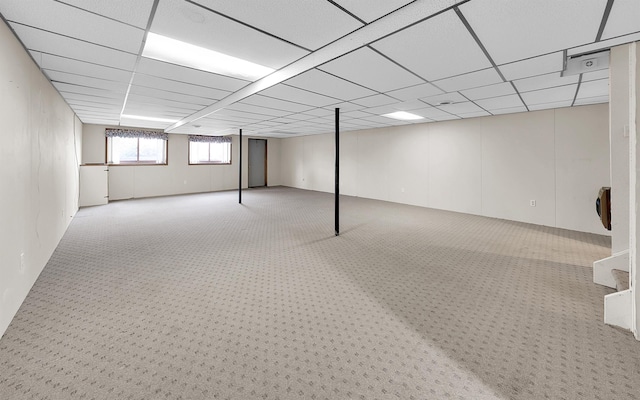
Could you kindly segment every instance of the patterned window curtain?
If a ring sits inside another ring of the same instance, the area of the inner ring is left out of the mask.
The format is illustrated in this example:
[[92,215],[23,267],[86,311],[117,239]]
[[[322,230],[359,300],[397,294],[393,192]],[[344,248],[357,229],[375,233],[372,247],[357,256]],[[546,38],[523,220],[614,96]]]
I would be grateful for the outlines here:
[[232,140],[230,136],[213,136],[193,135],[189,135],[189,142],[195,142],[218,143],[230,143],[233,141]]
[[163,132],[151,131],[144,130],[124,129],[105,129],[105,137],[135,138],[156,139],[168,140],[168,134]]

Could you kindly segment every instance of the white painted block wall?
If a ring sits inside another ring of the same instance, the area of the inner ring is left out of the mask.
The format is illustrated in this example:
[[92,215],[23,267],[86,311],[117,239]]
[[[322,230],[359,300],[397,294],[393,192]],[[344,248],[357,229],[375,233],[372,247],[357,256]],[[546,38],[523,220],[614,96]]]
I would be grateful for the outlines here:
[[3,124],[0,152],[0,336],[4,332],[46,264],[78,209],[79,165],[81,161],[82,124],[31,59],[6,25],[0,22],[0,48],[2,52],[0,59],[0,118]]
[[[595,199],[601,186],[609,186],[608,104],[578,107],[377,129],[341,133],[341,194],[349,195],[487,216],[607,235],[595,212]],[[283,139],[281,146],[281,183],[287,186],[329,192],[333,192],[334,134],[326,134]],[[536,200],[536,207],[530,207],[530,200]]]
[[[232,136],[232,165],[188,165],[188,135],[170,134],[168,145],[168,165],[136,166],[109,166],[109,199],[114,200],[227,190],[237,189],[238,183],[239,136]],[[106,143],[104,133],[107,126],[99,125],[85,124],[83,134],[83,146],[84,162],[89,163],[104,163]],[[270,139],[267,144],[268,156],[267,178],[269,187],[280,185],[280,139]],[[243,187],[247,188],[248,158],[248,137],[243,135]]]

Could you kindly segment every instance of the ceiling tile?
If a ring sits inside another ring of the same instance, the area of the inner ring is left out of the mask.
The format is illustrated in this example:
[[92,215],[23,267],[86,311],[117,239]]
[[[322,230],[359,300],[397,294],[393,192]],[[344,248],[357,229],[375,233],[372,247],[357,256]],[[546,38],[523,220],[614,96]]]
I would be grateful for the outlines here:
[[307,91],[282,84],[278,84],[260,92],[263,95],[289,101],[297,102],[301,104],[319,107],[325,106],[332,104],[338,103],[340,100]]
[[530,109],[534,109],[533,106],[540,104],[555,102],[562,102],[569,101],[569,107],[576,93],[577,84],[572,85],[569,85],[534,91],[523,93],[521,95],[526,104]]
[[[133,87],[127,99],[127,104],[130,102],[137,102],[145,104],[149,104],[164,105],[176,108],[177,109],[181,109],[196,111],[202,108],[202,105],[194,104],[178,100],[166,99],[168,98],[154,96],[152,91],[145,88]],[[136,92],[138,91],[142,92],[139,94]],[[157,94],[163,94],[162,92]]]
[[383,2],[373,2],[370,0],[336,0],[335,2],[359,18],[368,23],[385,15],[413,1],[414,0],[386,0]]
[[227,1],[223,0],[196,0],[195,2],[203,5],[281,38],[309,49],[314,50],[347,34],[361,27],[361,23],[327,1],[272,0],[268,1],[242,0]]
[[503,82],[502,78],[499,75],[494,68],[489,68],[483,70],[457,76],[432,82],[437,86],[446,92],[451,92],[499,83]]
[[181,105],[181,106],[172,105],[157,103],[150,103],[148,98],[137,96],[129,96],[125,109],[125,114],[130,114],[137,115],[141,113],[143,114],[148,111],[157,112],[169,112],[188,115],[197,110],[197,107]]
[[121,99],[102,97],[98,97],[89,95],[74,93],[64,92],[60,92],[64,99],[69,103],[73,102],[85,104],[95,104],[101,106],[105,106],[108,108],[115,106],[122,108],[123,101],[124,95]]
[[[372,46],[394,60],[427,80],[431,81],[462,74],[491,67],[491,64],[473,38],[453,10],[451,10],[376,42]],[[446,53],[446,57],[441,56]]]
[[286,81],[284,83],[289,85],[324,95],[347,101],[376,94],[376,92],[324,72],[317,69],[313,69]]
[[64,57],[111,67],[127,70],[133,70],[137,56],[133,54],[128,53],[85,42],[17,24],[10,24],[27,48],[27,49],[56,55]]
[[445,105],[441,105],[436,108],[449,113],[457,115],[482,112],[482,109],[472,102],[463,102],[461,103],[457,103]]
[[329,106],[324,107],[326,108],[324,109],[330,109],[332,113],[333,111],[334,113],[335,108],[339,108],[341,113],[342,112],[351,111],[361,110],[367,107],[361,105],[350,102],[342,102],[340,103],[333,104]]
[[424,81],[368,48],[364,47],[321,66],[319,68],[349,81],[353,82],[373,90],[384,92],[424,83]]
[[411,111],[411,110],[424,108],[424,107],[428,105],[426,104],[422,101],[418,100],[414,100],[410,101],[407,101],[400,103],[393,104],[390,106],[397,110],[402,111]]
[[358,118],[370,116],[370,114],[362,111],[357,110],[355,111],[349,111],[342,114],[341,113],[341,117],[354,118]]
[[92,96],[99,98],[104,98],[117,99],[123,101],[125,96],[124,92],[115,92],[103,89],[94,88],[71,84],[65,83],[53,82],[53,86],[57,88],[60,92],[64,92],[80,94]]
[[609,49],[618,45],[640,41],[640,32],[631,34],[625,35],[581,46],[574,47],[567,50],[567,55],[569,56],[586,54]]
[[595,104],[608,103],[609,101],[609,97],[608,95],[606,96],[600,96],[594,97],[580,98],[576,99],[575,103],[574,104],[575,106],[582,105]]
[[572,103],[572,100],[562,100],[564,101],[559,101],[544,103],[536,104],[532,105],[528,105],[528,107],[530,111],[534,111],[548,109],[553,109],[557,108],[570,107]]
[[162,122],[148,121],[142,121],[138,119],[124,118],[120,117],[120,124],[124,126],[135,126],[153,129],[165,129],[171,125],[171,123]]
[[525,108],[520,98],[517,94],[512,94],[514,95],[510,95],[478,100],[476,102],[478,105],[492,112],[495,110],[509,108]]
[[244,103],[240,102],[232,105],[226,109],[247,112],[259,115],[270,116],[283,116],[291,114],[289,111],[277,110],[269,108],[256,106],[249,104]]
[[88,104],[78,103],[74,101],[69,101],[68,103],[76,113],[81,111],[92,112],[96,112],[106,114],[120,115],[121,107],[113,105],[114,106],[108,106],[95,104]]
[[498,66],[500,70],[507,80],[514,80],[554,72],[558,72],[562,71],[564,64],[564,59],[563,52],[557,52],[541,56]]
[[396,99],[390,97],[382,94],[371,96],[351,101],[354,103],[367,107],[375,107],[389,104],[398,103]]
[[131,86],[130,93],[160,99],[168,100],[190,104],[205,106],[211,103],[210,99],[167,91],[159,89],[134,85]]
[[388,92],[386,94],[399,100],[404,101],[412,100],[444,93],[443,91],[437,88],[430,83],[421,84],[405,88]]
[[484,111],[477,111],[479,112],[463,113],[457,114],[459,117],[464,118],[472,118],[479,117],[488,116],[492,115],[488,112]]
[[498,65],[565,49],[570,47],[594,42],[606,4],[606,0],[580,0],[546,1],[543,6],[534,1],[517,1],[485,0],[483,1],[471,1],[459,6],[462,12],[493,59]]
[[395,120],[391,118],[376,115],[372,115],[372,116],[361,118],[361,120],[366,121],[373,122],[378,124],[387,125],[387,126],[393,124]]
[[309,115],[301,114],[297,113],[299,114],[291,114],[286,116],[286,118],[291,119],[298,121],[305,120],[309,119]]
[[215,113],[210,115],[207,119],[216,120],[223,118],[233,120],[244,120],[257,122],[265,120],[265,114],[255,114],[247,112],[229,109],[227,107],[226,109],[220,110]]
[[595,97],[609,97],[609,79],[608,79],[594,80],[595,81],[581,82],[576,99]]
[[105,118],[88,116],[78,115],[82,123],[87,124],[105,125],[110,126],[117,126],[119,122],[119,119],[109,119]]
[[510,82],[505,82],[476,88],[467,90],[460,91],[464,96],[471,100],[477,100],[508,95],[516,93]]
[[438,95],[426,97],[419,99],[433,106],[437,105],[442,102],[450,102],[454,103],[459,102],[465,102],[469,100],[460,94],[456,92],[451,93],[446,93]]
[[204,86],[190,84],[148,75],[137,73],[134,78],[133,83],[134,85],[141,86],[195,96],[203,98],[218,100],[225,97],[231,93],[231,92]]
[[125,82],[129,82],[131,78],[132,72],[128,71],[94,64],[53,55],[32,51],[32,55],[42,69],[63,72],[114,81]]
[[145,74],[197,85],[215,88],[220,90],[231,91],[235,91],[247,85],[250,82],[239,79],[210,73],[159,61],[142,57],[138,66],[137,73]]
[[140,48],[144,34],[143,30],[58,2],[48,1],[2,0],[2,14],[9,21],[15,22],[84,41],[128,52],[137,54]]
[[585,73],[582,74],[582,82],[592,81],[593,80],[608,79],[609,77],[609,68],[601,70]]
[[108,90],[113,92],[126,93],[128,86],[128,82],[120,82],[88,77],[56,71],[46,71],[47,74],[52,82],[57,82],[83,86]]
[[434,107],[424,107],[426,108],[416,110],[412,110],[412,113],[423,117],[438,121],[452,119],[460,119],[456,116],[451,114]]
[[286,111],[293,112],[302,112],[313,108],[313,106],[304,105],[274,98],[260,95],[254,95],[249,97],[242,100],[243,104],[244,103]]
[[[400,110],[394,107],[398,104],[391,104],[389,105],[385,105],[367,108],[363,110],[369,115],[362,116],[359,118],[365,118],[373,114],[374,115],[382,115],[392,113]],[[421,108],[423,108],[427,105],[423,103]]]
[[146,26],[150,15],[154,0],[111,0],[107,1],[99,0],[59,0],[63,3],[73,5],[82,9],[102,15],[144,29]]
[[330,116],[334,115],[334,110],[330,110],[325,108],[318,108],[306,111],[299,115],[311,115],[316,117],[320,116],[321,117]]
[[615,0],[610,13],[604,30],[601,38],[604,40],[640,31],[640,1],[636,0]]
[[149,106],[145,107],[137,105],[131,105],[127,104],[123,113],[125,115],[134,115],[157,118],[172,119],[179,120],[183,118],[189,114],[187,113],[170,109],[160,108],[153,108]]
[[565,77],[560,76],[560,73],[550,73],[552,74],[547,74],[524,79],[513,81],[518,91],[525,92],[548,88],[578,83],[579,75],[573,75]]
[[518,107],[514,107],[495,109],[491,110],[491,113],[495,115],[506,114],[523,112],[527,112],[527,110],[524,106],[520,106]]
[[272,68],[280,68],[306,55],[308,51],[263,33],[196,5],[182,0],[164,0],[159,3],[151,28],[152,32],[235,57]]

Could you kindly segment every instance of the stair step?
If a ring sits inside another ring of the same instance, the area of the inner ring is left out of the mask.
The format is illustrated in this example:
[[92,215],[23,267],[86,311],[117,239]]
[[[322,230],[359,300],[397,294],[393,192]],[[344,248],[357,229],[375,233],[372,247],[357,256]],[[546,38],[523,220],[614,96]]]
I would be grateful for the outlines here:
[[616,269],[612,269],[611,272],[616,283],[616,290],[619,291],[623,291],[629,289],[629,272],[621,270]]

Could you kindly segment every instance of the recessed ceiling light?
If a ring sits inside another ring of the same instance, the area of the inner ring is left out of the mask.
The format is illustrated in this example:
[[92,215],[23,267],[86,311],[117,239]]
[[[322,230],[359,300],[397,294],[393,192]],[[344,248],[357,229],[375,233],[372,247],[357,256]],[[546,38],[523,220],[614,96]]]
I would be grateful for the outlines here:
[[132,115],[122,114],[120,118],[131,119],[148,121],[159,122],[174,123],[178,121],[179,120],[174,119],[170,119],[153,117],[142,116]]
[[416,120],[425,118],[417,115],[402,111],[381,115],[384,117],[386,117],[401,120]]
[[441,105],[448,105],[453,104],[453,102],[448,100],[444,100],[446,101],[442,101],[436,104],[436,105],[440,106]]
[[202,125],[195,124],[191,126],[195,127],[193,128],[200,128],[201,126]]
[[142,56],[158,60],[223,75],[254,81],[267,75],[273,72],[273,69],[198,46],[149,32],[146,41]]

